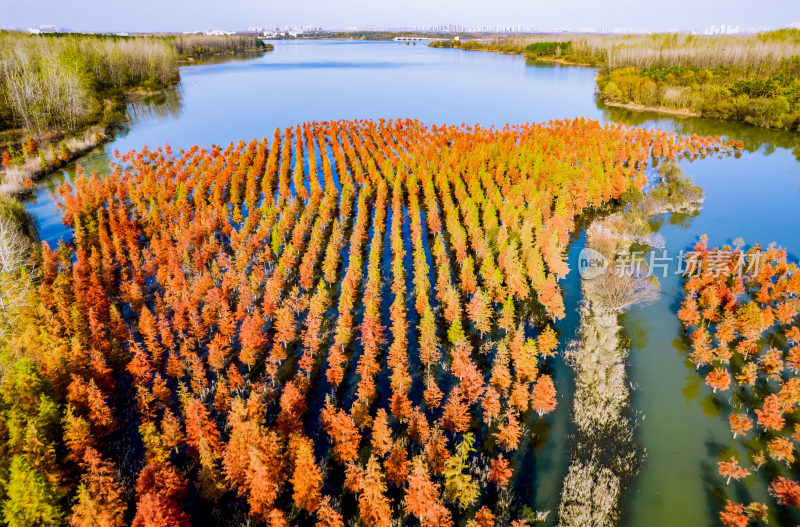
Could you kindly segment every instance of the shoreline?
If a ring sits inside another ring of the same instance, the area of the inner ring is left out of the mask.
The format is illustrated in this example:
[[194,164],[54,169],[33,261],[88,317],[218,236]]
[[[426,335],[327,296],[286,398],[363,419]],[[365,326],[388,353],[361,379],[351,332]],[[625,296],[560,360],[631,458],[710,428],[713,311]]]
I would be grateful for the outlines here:
[[[17,163],[4,167],[0,167],[0,195],[13,199],[27,195],[35,188],[37,183],[93,149],[114,137],[117,130],[127,119],[127,108],[132,103],[176,88],[181,82],[179,68],[183,66],[202,64],[206,61],[219,57],[248,52],[265,53],[274,51],[274,45],[266,43],[264,47],[253,49],[235,49],[199,54],[191,54],[176,58],[174,76],[166,85],[155,88],[136,86],[121,88],[121,97],[114,94],[113,90],[97,94],[104,103],[111,106],[112,118],[105,122],[102,117],[72,132],[57,129],[47,130],[39,140],[34,141],[36,145],[36,152],[26,155]],[[22,144],[30,135],[30,131],[20,128],[3,131],[6,142],[15,148],[22,149]]]
[[[633,102],[627,103],[613,102],[600,98],[600,102],[605,106],[625,109],[633,111],[652,112],[679,117],[702,117],[717,120],[744,124],[769,130],[793,131],[790,125],[759,124],[745,118],[736,118],[732,116],[719,116],[705,115],[699,111],[688,108],[673,108],[661,106],[649,106]],[[620,68],[610,68],[603,64],[592,64],[581,62],[570,61],[563,58],[546,56],[530,57],[522,50],[514,50],[494,49],[485,47],[465,48],[461,46],[445,49],[460,49],[464,51],[481,51],[511,55],[523,56],[527,62],[547,64],[558,64],[566,66],[572,66],[593,68],[599,70],[615,71]],[[596,92],[599,90],[596,85]]]
[[[102,125],[94,125],[75,135],[56,142],[52,142],[42,146],[48,149],[48,166],[43,169],[40,157],[29,157],[22,164],[9,166],[0,171],[0,195],[13,199],[22,197],[34,190],[37,183],[88,152],[110,138],[113,134]],[[68,148],[69,157],[65,159],[60,157],[55,153],[62,143]]]
[[535,57],[527,60],[535,62],[540,62],[555,63],[567,66],[575,66],[593,68],[599,68],[602,66],[593,64],[581,62],[576,62],[565,60],[567,59],[552,57]]
[[545,55],[539,56],[530,56],[523,50],[510,50],[496,49],[485,47],[466,48],[461,45],[459,46],[445,47],[427,46],[436,49],[459,49],[463,51],[480,51],[511,55],[522,56],[528,61],[533,62],[556,63],[567,66],[576,66],[594,68],[601,68],[603,64],[592,64],[585,62],[570,61],[564,58],[558,57],[553,57]]
[[483,48],[473,48],[471,49],[460,47],[446,48],[438,48],[441,49],[460,49],[465,52],[474,51],[480,51],[503,54],[507,55],[522,56],[527,61],[532,62],[555,63],[567,66],[574,66],[594,68],[598,68],[601,66],[592,64],[580,62],[573,62],[562,58],[542,56],[530,57],[523,51],[509,51],[497,49]]
[[[451,49],[460,49],[463,51],[481,51],[511,55],[522,56],[526,61],[535,63],[537,62],[589,68],[601,68],[603,65],[598,65],[580,62],[573,62],[562,58],[541,56],[539,57],[528,57],[524,51],[508,51],[496,49],[483,48],[465,49],[461,47]],[[636,111],[647,111],[661,113],[683,117],[702,117],[702,114],[687,108],[676,109],[674,108],[649,106],[636,103],[620,103],[605,100],[601,98],[601,102],[607,106],[621,108]]]
[[604,105],[614,107],[627,109],[635,111],[649,111],[685,117],[701,117],[701,114],[687,108],[677,109],[665,107],[660,107],[648,106],[636,103],[619,103],[600,99]]

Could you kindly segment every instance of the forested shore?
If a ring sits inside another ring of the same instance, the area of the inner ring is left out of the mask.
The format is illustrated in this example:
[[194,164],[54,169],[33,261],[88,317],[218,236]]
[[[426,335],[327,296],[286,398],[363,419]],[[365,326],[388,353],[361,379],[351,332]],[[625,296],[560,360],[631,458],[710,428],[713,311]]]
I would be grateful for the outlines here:
[[179,81],[178,66],[180,62],[216,54],[240,51],[272,50],[272,46],[256,38],[239,36],[172,35],[123,36],[84,34],[63,34],[31,35],[14,32],[0,32],[0,140],[2,155],[0,193],[7,195],[18,194],[31,187],[31,180],[49,172],[89,150],[107,137],[110,128],[124,119],[125,104],[131,97],[158,91],[174,85]]
[[647,109],[676,112],[741,121],[755,126],[800,131],[800,29],[786,29],[751,35],[723,36],[698,36],[685,34],[633,35],[547,35],[490,39],[464,42],[450,41],[432,43],[431,47],[459,47],[465,50],[482,50],[525,55],[529,60],[550,61],[600,67],[597,81],[598,95],[602,101],[617,105],[639,105]]

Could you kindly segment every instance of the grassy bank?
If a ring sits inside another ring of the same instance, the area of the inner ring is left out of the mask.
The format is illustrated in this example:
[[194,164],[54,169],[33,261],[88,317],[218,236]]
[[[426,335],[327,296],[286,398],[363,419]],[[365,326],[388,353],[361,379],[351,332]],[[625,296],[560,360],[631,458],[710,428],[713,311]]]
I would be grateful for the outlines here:
[[788,29],[752,35],[724,36],[699,36],[684,34],[631,35],[550,35],[489,39],[478,41],[434,43],[431,47],[459,47],[465,50],[481,50],[525,55],[528,59],[595,66],[601,68],[597,81],[599,96],[604,102],[636,108],[692,114],[747,122],[756,126],[797,131],[800,127],[800,30]]
[[125,37],[101,35],[66,34],[32,35],[13,32],[0,32],[0,143],[3,147],[0,192],[8,195],[23,192],[31,180],[54,169],[95,146],[107,137],[109,128],[124,118],[125,105],[131,95],[157,91],[173,85],[179,80],[178,66],[180,61],[222,53],[250,50],[270,50],[271,46],[258,39],[240,36],[160,35]]

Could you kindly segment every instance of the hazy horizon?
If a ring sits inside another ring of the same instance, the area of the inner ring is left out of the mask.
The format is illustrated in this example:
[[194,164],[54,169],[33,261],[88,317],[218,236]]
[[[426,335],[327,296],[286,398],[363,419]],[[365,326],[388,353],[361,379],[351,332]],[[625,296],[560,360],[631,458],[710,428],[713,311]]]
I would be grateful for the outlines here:
[[69,3],[57,0],[32,0],[25,2],[6,2],[0,26],[5,29],[20,29],[50,25],[75,31],[98,32],[175,32],[213,30],[243,30],[248,27],[318,26],[333,29],[409,28],[436,25],[485,26],[519,26],[536,30],[590,28],[602,31],[618,29],[658,31],[691,31],[722,25],[746,28],[776,28],[787,27],[800,21],[796,0],[776,0],[760,4],[739,0],[698,2],[690,0],[675,0],[668,8],[664,5],[656,6],[633,0],[598,2],[591,0],[567,0],[559,3],[524,0],[498,0],[491,2],[472,0],[430,2],[415,0],[392,4],[365,0],[342,0],[335,2],[320,0],[302,0],[267,4],[253,0],[233,0],[225,3],[221,12],[219,2],[204,0],[167,2],[152,0],[141,0],[135,3],[107,3],[100,0],[82,0]]

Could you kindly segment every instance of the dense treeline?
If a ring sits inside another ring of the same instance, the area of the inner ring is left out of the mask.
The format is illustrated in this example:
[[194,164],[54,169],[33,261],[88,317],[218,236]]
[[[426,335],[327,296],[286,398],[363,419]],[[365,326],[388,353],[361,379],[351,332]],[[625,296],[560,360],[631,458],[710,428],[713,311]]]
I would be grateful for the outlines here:
[[560,58],[563,52],[568,50],[571,44],[571,41],[536,41],[529,44],[522,42],[517,42],[511,43],[506,41],[492,40],[484,40],[479,41],[473,40],[468,40],[463,43],[457,40],[443,40],[432,42],[428,47],[439,48],[446,48],[459,47],[465,50],[481,50],[498,51],[506,53],[523,53],[531,59],[536,58],[547,57]]
[[645,184],[644,171],[651,159],[703,154],[732,148],[718,140],[578,120],[490,129],[478,127],[426,127],[415,121],[347,121],[307,124],[276,131],[273,139],[173,154],[169,148],[127,153],[106,179],[81,177],[59,189],[63,220],[75,237],[55,249],[43,244],[37,295],[21,307],[6,346],[0,396],[2,516],[9,525],[187,525],[191,522],[344,525],[360,520],[366,525],[385,526],[408,517],[430,526],[470,520],[470,525],[525,525],[530,516],[513,487],[524,476],[514,452],[538,440],[531,430],[557,403],[549,363],[559,343],[551,322],[565,315],[559,282],[569,271],[564,253],[577,215]]
[[719,473],[728,487],[732,480],[761,477],[774,501],[770,506],[759,502],[741,503],[746,493],[731,492],[719,517],[727,527],[745,527],[751,523],[766,522],[769,508],[780,524],[797,523],[796,507],[800,504],[800,484],[797,480],[796,442],[800,440],[800,423],[797,410],[800,403],[800,330],[797,323],[800,310],[800,273],[796,262],[790,261],[785,250],[772,245],[765,250],[758,246],[745,251],[739,239],[734,247],[710,248],[704,236],[686,259],[685,298],[677,315],[686,329],[691,350],[689,361],[704,377],[711,390],[724,394],[721,404],[729,421],[732,438],[743,446],[747,457],[740,456],[735,448],[720,450]]
[[271,51],[274,47],[260,39],[241,35],[226,35],[214,36],[195,34],[163,37],[169,42],[181,57],[200,57],[204,55],[240,51]]
[[658,109],[683,110],[706,116],[744,121],[757,126],[797,130],[800,125],[800,29],[787,29],[753,35],[731,36],[699,36],[684,34],[622,35],[546,35],[463,42],[461,48],[524,54],[534,60],[554,60],[602,67],[597,80],[599,95],[604,101],[616,104],[633,104]]
[[428,47],[435,48],[448,48],[459,47],[460,45],[459,41],[453,40],[436,40],[428,44]]

